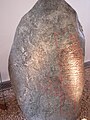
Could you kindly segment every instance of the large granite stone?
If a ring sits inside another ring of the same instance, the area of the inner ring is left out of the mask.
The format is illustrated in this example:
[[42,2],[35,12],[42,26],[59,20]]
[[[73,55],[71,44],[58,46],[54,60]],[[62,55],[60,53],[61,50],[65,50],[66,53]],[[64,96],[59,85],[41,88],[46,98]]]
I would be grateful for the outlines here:
[[17,28],[9,59],[9,72],[11,81],[19,104],[21,109],[28,120],[76,120],[79,114],[80,108],[79,110],[79,105],[81,98],[84,82],[84,71],[83,67],[84,55],[84,37],[83,33],[82,28],[78,20],[75,10],[70,6],[63,0],[39,0],[31,10],[26,14],[24,16],[21,20]]

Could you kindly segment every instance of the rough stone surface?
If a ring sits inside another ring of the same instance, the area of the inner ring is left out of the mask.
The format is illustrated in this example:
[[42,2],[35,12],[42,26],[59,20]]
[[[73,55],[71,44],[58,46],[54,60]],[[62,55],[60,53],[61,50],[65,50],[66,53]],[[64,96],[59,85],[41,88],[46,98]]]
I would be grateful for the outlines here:
[[79,114],[79,107],[82,93],[84,84],[84,68],[83,64],[84,56],[84,37],[83,33],[82,28],[78,20],[76,12],[63,0],[39,0],[35,5],[21,20],[17,28],[9,59],[9,72],[10,76],[18,102],[24,114],[28,120],[75,120]]

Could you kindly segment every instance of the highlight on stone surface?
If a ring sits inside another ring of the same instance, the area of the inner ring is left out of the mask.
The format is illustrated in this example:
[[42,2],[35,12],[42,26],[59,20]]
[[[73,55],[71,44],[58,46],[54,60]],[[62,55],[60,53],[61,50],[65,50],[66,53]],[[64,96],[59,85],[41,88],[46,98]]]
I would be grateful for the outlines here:
[[88,120],[84,118],[83,118],[82,120]]
[[28,120],[76,120],[80,112],[80,102],[82,94],[84,83],[84,37],[82,28],[78,19],[75,10],[63,0],[38,0],[34,7],[26,14],[24,16],[21,20],[16,30],[15,36],[10,54],[9,61],[9,71],[10,77],[16,96],[21,109]]

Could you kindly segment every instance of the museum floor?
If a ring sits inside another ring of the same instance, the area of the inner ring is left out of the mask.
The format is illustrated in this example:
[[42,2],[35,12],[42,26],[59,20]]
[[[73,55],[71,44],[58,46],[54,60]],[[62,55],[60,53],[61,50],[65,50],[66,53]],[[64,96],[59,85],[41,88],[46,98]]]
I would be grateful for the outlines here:
[[[17,103],[14,93],[12,88],[8,88],[10,89],[5,89],[7,90],[3,91],[4,92],[5,100],[7,108],[7,110],[4,110],[0,109],[0,120],[26,120],[23,115]],[[85,66],[85,84],[83,94],[83,96],[81,104],[81,113],[78,119],[78,120],[82,120],[83,118],[87,118],[85,119],[90,120],[90,64],[87,63]],[[2,90],[0,93],[0,104],[3,102],[2,97]]]

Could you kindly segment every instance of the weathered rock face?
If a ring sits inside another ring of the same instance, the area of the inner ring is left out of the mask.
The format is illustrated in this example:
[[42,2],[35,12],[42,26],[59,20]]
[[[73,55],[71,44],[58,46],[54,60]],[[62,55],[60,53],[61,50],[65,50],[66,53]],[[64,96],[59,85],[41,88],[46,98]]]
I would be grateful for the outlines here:
[[83,69],[84,47],[84,37],[83,33],[82,28],[78,20],[76,12],[63,0],[39,0],[36,4],[21,20],[17,28],[9,59],[9,70],[10,78],[14,87],[14,88],[18,102],[23,112],[28,120],[76,120],[79,113],[79,105],[84,83]]

